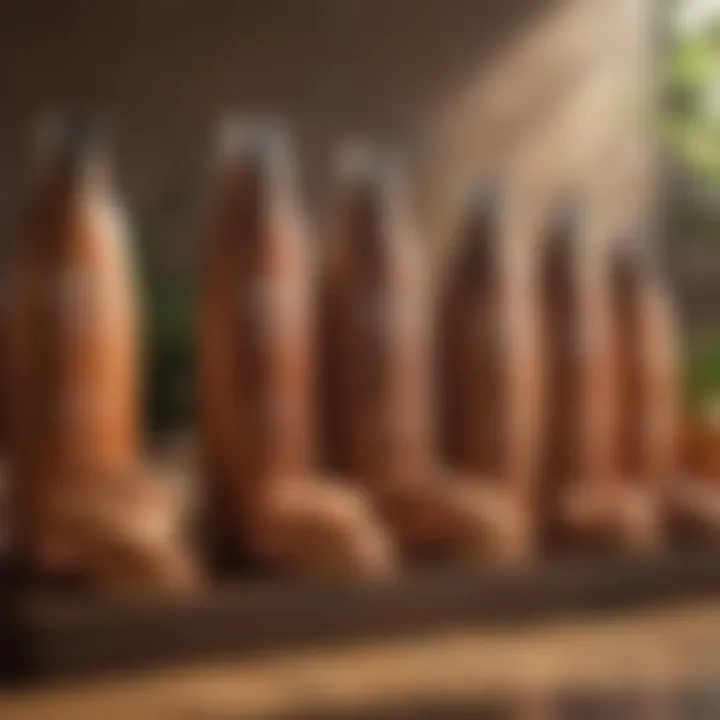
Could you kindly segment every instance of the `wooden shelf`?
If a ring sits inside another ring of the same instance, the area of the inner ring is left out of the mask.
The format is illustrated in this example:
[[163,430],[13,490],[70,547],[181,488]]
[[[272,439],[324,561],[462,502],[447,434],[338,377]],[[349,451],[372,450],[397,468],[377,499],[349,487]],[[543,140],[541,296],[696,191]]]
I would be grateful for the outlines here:
[[413,637],[459,626],[496,629],[538,626],[550,620],[626,612],[720,597],[720,556],[717,551],[696,551],[651,558],[568,558],[525,568],[504,569],[426,571],[379,584],[305,584],[285,582],[252,581],[221,583],[211,594],[185,599],[157,597],[124,601],[28,587],[21,583],[6,583],[2,598],[2,625],[0,629],[0,667],[4,681],[38,682],[221,659],[245,660],[266,653],[301,647],[338,646],[378,639]]

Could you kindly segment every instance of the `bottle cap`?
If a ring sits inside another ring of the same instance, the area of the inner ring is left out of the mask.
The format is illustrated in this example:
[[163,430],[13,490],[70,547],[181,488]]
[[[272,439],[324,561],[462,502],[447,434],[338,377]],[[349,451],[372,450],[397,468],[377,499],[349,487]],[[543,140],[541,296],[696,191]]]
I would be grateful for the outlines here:
[[652,247],[649,235],[646,231],[640,231],[617,242],[612,255],[612,269],[613,275],[619,284],[626,286],[641,279],[645,280],[659,276],[660,270],[659,250]]
[[489,230],[497,228],[501,221],[506,197],[504,186],[498,180],[490,179],[478,184],[472,192],[466,221],[466,225],[471,231],[477,229],[485,229]]
[[575,256],[578,246],[578,237],[584,218],[581,204],[572,199],[564,202],[549,223],[546,235],[546,243],[542,251],[543,255],[542,264],[542,272],[546,282],[552,284],[557,282],[562,284],[571,274]]
[[473,191],[471,200],[470,209],[473,216],[493,218],[498,216],[502,210],[506,195],[504,186],[500,181],[493,179],[489,179],[478,184]]
[[217,154],[221,162],[228,162],[255,165],[274,165],[291,160],[291,145],[289,133],[283,124],[274,120],[230,116],[221,121],[217,136]]
[[554,214],[549,226],[549,236],[551,241],[560,240],[571,242],[575,242],[583,228],[583,224],[586,219],[586,209],[584,205],[578,198],[570,197],[563,201]]
[[41,121],[37,135],[37,146],[40,154],[70,169],[76,169],[84,165],[86,161],[105,152],[108,134],[107,123],[97,114],[76,112],[67,114],[58,114],[46,117]]
[[397,187],[401,182],[404,171],[402,162],[395,151],[379,147],[365,140],[355,140],[343,144],[338,151],[337,160],[338,180],[344,185],[360,188],[373,192],[391,190]]

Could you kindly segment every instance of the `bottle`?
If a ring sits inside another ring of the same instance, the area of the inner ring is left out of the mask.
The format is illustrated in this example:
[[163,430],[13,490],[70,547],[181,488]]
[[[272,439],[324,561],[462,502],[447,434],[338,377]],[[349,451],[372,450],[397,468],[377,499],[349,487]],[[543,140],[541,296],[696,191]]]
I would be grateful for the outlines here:
[[366,494],[393,531],[404,553],[414,556],[443,552],[474,561],[487,555],[488,516],[497,511],[477,484],[442,470],[438,461],[433,333],[429,286],[421,245],[410,220],[403,171],[398,160],[370,145],[348,143],[341,151],[338,172],[338,199],[333,230],[325,249],[321,273],[321,321],[323,418],[321,435],[325,446],[323,456],[332,469],[351,478]]
[[219,547],[235,564],[242,557],[294,570],[370,573],[386,569],[385,538],[358,497],[318,479],[314,472],[314,314],[309,247],[296,186],[289,136],[279,127],[262,121],[230,120],[221,128],[204,237],[200,321],[200,395],[203,466],[213,527],[220,529]]
[[431,411],[429,309],[427,301],[427,282],[419,243],[404,213],[403,187],[397,162],[373,149],[352,145],[343,148],[338,175],[339,194],[334,231],[327,246],[322,271],[321,309],[325,357],[322,373],[327,413],[324,424],[326,453],[333,470],[361,478],[372,488],[412,483],[429,473],[431,456]]
[[514,517],[525,525],[526,542],[531,542],[539,459],[540,363],[537,329],[527,282],[516,249],[508,246],[502,233],[503,193],[496,185],[479,191],[462,228],[446,279],[440,316],[441,392],[444,460],[453,468],[515,507]]
[[18,522],[19,549],[34,567],[54,572],[70,572],[81,549],[72,546],[47,510],[54,495],[70,488],[81,494],[83,484],[101,482],[102,478],[131,472],[139,452],[139,352],[134,269],[129,254],[126,220],[113,188],[107,146],[98,121],[72,118],[53,121],[40,135],[38,158],[32,185],[19,220],[17,251],[9,284],[7,376],[8,401],[10,405],[10,478]]
[[615,417],[616,382],[611,330],[609,297],[603,282],[603,272],[588,261],[589,254],[580,237],[583,215],[571,205],[555,217],[540,246],[539,289],[543,333],[545,389],[541,500],[546,539],[552,545],[602,544],[607,543],[609,530],[609,483],[614,482],[616,470],[613,449],[613,424]]
[[677,469],[678,435],[678,361],[674,313],[669,292],[663,280],[648,242],[641,238],[617,243],[614,247],[611,270],[611,281],[618,377],[618,416],[616,434],[619,473],[623,484],[623,495],[617,501],[627,537],[641,540],[640,532],[659,543],[662,529],[662,503],[668,489],[674,481]]
[[675,471],[663,488],[666,501],[665,506],[668,530],[678,539],[705,542],[714,540],[720,527],[720,415],[715,403],[704,406],[687,408],[677,440],[678,448]]

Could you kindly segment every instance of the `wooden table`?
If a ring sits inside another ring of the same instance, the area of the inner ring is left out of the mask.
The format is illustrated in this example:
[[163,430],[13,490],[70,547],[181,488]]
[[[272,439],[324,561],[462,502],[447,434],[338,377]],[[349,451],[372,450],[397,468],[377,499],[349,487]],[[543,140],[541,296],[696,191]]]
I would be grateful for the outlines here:
[[[271,654],[244,661],[228,661],[29,689],[0,693],[0,719],[9,720],[24,718],[131,720],[150,718],[385,717],[378,712],[363,709],[413,701],[417,709],[403,716],[397,712],[387,717],[421,717],[416,710],[433,702],[437,711],[427,717],[454,717],[437,710],[438,704],[470,703],[487,696],[528,700],[527,713],[508,717],[555,717],[546,703],[556,690],[650,688],[663,708],[679,684],[689,680],[710,681],[713,670],[720,674],[720,604],[687,603],[667,609],[548,623],[520,630],[458,628],[403,640],[363,642],[341,647],[317,647]],[[654,709],[649,716],[660,718]]]

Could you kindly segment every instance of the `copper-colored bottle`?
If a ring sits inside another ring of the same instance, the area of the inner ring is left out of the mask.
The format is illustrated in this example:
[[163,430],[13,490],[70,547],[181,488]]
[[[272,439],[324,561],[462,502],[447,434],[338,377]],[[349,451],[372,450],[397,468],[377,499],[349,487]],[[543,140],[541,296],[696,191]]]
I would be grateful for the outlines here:
[[218,149],[203,247],[203,265],[200,324],[201,403],[204,462],[215,491],[222,492],[224,500],[220,507],[233,514],[252,506],[268,477],[306,472],[310,462],[312,417],[308,403],[310,362],[309,285],[306,240],[299,221],[299,210],[283,139],[268,129],[239,126],[223,129]]
[[411,483],[428,476],[432,456],[429,311],[425,270],[418,239],[413,233],[405,213],[402,182],[396,164],[369,149],[351,147],[342,159],[337,225],[327,251],[323,268],[321,305],[326,355],[322,374],[329,414],[325,426],[330,460],[338,471],[363,478],[371,488]]
[[684,539],[708,540],[720,536],[720,419],[716,408],[712,406],[705,408],[687,408],[679,436],[679,445],[676,472],[666,486],[668,502],[667,506],[670,529]]
[[626,471],[643,483],[653,498],[657,514],[667,513],[671,529],[683,535],[699,536],[717,533],[720,529],[720,493],[712,461],[713,453],[702,453],[703,442],[710,448],[715,439],[712,422],[698,422],[701,457],[686,455],[691,443],[689,422],[683,428],[681,419],[680,346],[677,318],[669,284],[660,269],[656,250],[646,241],[635,240],[633,244],[618,246],[616,277],[618,300],[624,313],[625,367],[623,376],[625,384],[625,411],[623,455]]
[[17,252],[11,278],[8,301],[8,384],[11,437],[10,471],[22,546],[33,563],[52,570],[68,570],[79,549],[70,547],[47,515],[48,499],[65,486],[101,482],[103,477],[131,472],[137,458],[139,410],[137,326],[133,267],[130,261],[125,219],[113,190],[105,146],[95,124],[81,121],[58,121],[44,132],[30,192],[20,219]]
[[539,448],[540,374],[537,329],[527,283],[515,249],[502,242],[502,195],[496,188],[483,192],[476,198],[457,245],[448,276],[442,304],[439,351],[441,355],[444,457],[453,469],[493,490],[500,499],[515,506],[514,517],[525,524],[524,533],[529,541],[532,534],[531,525],[535,512],[535,487],[538,475]]
[[625,522],[632,522],[632,506],[648,515],[646,522],[654,524],[657,535],[661,528],[662,501],[677,472],[679,387],[674,313],[669,291],[663,280],[649,246],[636,241],[621,244],[614,248],[611,274],[618,378],[618,420],[616,430],[619,474],[625,489],[619,501],[627,507]]
[[477,483],[439,470],[435,433],[434,380],[431,313],[428,282],[422,249],[410,222],[402,172],[399,164],[372,147],[349,145],[341,156],[336,223],[323,262],[321,304],[323,422],[326,463],[359,484],[391,525],[404,549],[413,553],[444,549],[474,559],[488,554],[487,515],[493,513],[492,503],[481,497]]
[[[309,249],[298,199],[289,140],[281,130],[264,123],[230,122],[221,132],[205,233],[200,320],[200,365],[203,460],[214,524],[224,535],[220,542],[234,554],[245,551],[266,560],[302,569],[343,565],[337,570],[372,570],[364,548],[381,544],[358,499],[347,500],[342,491],[311,478],[314,445],[313,430],[313,318]],[[346,554],[324,562],[344,541]]]
[[542,478],[543,515],[549,540],[554,544],[606,543],[617,531],[608,529],[609,500],[608,491],[615,479],[616,468],[613,450],[615,411],[615,373],[611,334],[609,297],[597,266],[589,261],[590,254],[582,244],[580,223],[582,216],[573,208],[555,219],[540,247],[540,299],[542,310],[545,385],[544,392],[544,440]]

